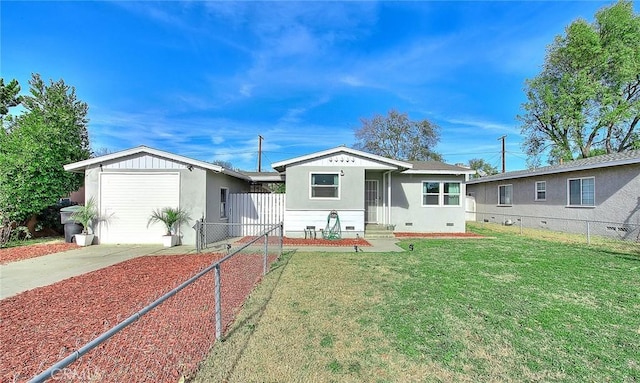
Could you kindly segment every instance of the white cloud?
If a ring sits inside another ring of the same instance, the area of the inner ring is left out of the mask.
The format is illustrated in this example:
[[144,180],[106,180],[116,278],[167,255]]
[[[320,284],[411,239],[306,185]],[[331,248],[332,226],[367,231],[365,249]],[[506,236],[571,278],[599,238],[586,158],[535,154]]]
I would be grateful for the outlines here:
[[473,118],[466,118],[446,118],[442,120],[450,124],[467,126],[468,127],[476,128],[491,132],[507,134],[505,133],[514,134],[519,133],[519,128],[512,125],[487,121],[481,119]]
[[252,93],[253,85],[249,84],[242,84],[239,92],[242,96],[249,97],[253,94]]
[[347,75],[340,78],[340,82],[353,87],[360,87],[365,86],[365,83],[360,79],[356,76],[351,75]]
[[211,137],[211,142],[216,145],[218,145],[222,144],[225,140],[221,135],[216,134]]

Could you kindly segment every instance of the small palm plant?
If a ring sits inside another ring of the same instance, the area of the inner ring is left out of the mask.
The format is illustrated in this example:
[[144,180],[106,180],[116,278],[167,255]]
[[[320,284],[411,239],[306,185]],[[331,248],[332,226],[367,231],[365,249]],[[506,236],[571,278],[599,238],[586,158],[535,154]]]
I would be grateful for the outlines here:
[[98,217],[98,211],[96,205],[95,199],[93,197],[82,206],[78,206],[80,207],[72,213],[70,218],[83,225],[83,229],[82,234],[89,234],[89,230],[90,226],[94,224]]
[[159,209],[154,209],[148,221],[147,227],[154,223],[161,223],[166,227],[167,231],[166,235],[169,236],[175,233],[178,227],[183,223],[187,223],[190,218],[186,210],[180,208],[176,208],[167,207]]

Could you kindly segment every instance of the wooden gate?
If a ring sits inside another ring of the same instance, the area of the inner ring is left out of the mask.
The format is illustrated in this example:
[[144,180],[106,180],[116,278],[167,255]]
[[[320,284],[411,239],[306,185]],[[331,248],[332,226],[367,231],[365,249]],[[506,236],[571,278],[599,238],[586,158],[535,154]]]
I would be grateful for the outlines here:
[[280,223],[284,220],[285,204],[285,193],[237,193],[235,194],[230,194],[229,198],[230,210],[229,223],[247,225],[271,225]]

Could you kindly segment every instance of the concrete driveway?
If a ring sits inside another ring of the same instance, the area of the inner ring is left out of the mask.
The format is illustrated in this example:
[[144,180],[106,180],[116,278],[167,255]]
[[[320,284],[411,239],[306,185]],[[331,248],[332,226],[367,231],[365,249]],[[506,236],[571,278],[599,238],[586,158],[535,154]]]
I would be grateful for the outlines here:
[[5,265],[0,265],[0,300],[35,288],[49,285],[68,278],[104,268],[126,260],[148,255],[161,255],[195,253],[195,248],[191,246],[180,246],[165,248],[158,245],[96,245],[10,263]]

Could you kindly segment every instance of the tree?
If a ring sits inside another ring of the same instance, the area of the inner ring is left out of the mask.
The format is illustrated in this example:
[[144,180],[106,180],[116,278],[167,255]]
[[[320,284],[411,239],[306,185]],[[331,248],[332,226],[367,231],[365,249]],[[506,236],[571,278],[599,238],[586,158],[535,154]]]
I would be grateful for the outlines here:
[[0,209],[8,218],[20,221],[25,221],[61,198],[78,189],[83,184],[83,175],[64,171],[63,165],[89,158],[90,152],[87,128],[87,104],[77,99],[75,89],[67,85],[61,80],[46,85],[38,74],[34,74],[29,82],[31,94],[23,98],[24,113],[14,118],[4,134],[0,136]]
[[400,160],[417,160],[422,161],[431,160],[442,161],[442,156],[433,150],[439,140],[439,127],[427,120],[417,121],[409,120],[407,113],[400,113],[392,109],[387,116],[376,115],[371,119],[361,118],[362,127],[355,131],[356,142],[354,148],[378,155]]
[[476,171],[476,174],[472,175],[471,178],[477,178],[479,177],[493,175],[498,173],[498,169],[490,164],[486,162],[483,159],[475,158],[469,160],[468,163],[469,168]]
[[590,24],[583,20],[577,20],[567,27],[565,35],[556,37],[553,43],[548,49],[543,70],[538,76],[526,82],[527,102],[523,104],[524,113],[518,116],[522,123],[522,133],[525,137],[523,147],[528,155],[534,158],[544,152],[548,153],[550,163],[578,158],[586,158],[594,154],[620,152],[640,147],[640,40],[640,16],[634,14],[632,2],[621,1],[609,7],[602,9],[596,14],[594,23]]
[[4,132],[4,126],[3,127],[4,118],[8,113],[10,107],[14,107],[19,105],[22,101],[22,96],[19,95],[21,88],[17,80],[13,79],[6,86],[4,83],[4,79],[0,77],[0,128],[3,130],[0,134]]
[[224,168],[230,170],[235,170],[231,162],[223,160],[215,160],[211,163],[213,164]]
[[114,153],[116,151],[107,147],[100,147],[96,149],[93,149],[91,152],[91,157],[94,158],[107,155]]

